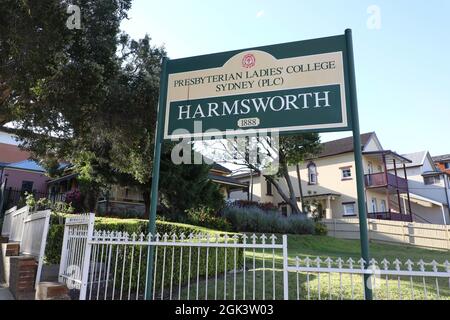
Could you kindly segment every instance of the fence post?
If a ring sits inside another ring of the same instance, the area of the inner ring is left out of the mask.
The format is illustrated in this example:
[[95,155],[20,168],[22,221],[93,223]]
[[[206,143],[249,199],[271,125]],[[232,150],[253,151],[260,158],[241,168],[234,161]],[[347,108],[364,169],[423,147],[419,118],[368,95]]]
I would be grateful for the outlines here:
[[93,240],[92,239],[94,230],[95,215],[94,213],[90,213],[86,240],[86,244],[83,263],[82,276],[81,283],[79,300],[86,300],[86,296],[88,281],[88,275],[90,267],[91,250],[92,244],[89,242]]
[[50,225],[51,211],[52,210],[47,210],[45,216],[44,227],[41,238],[41,244],[39,253],[39,257],[37,273],[35,281],[35,288],[37,289],[41,279],[42,270],[44,262],[44,259],[46,247],[48,233]]
[[336,225],[336,220],[338,219],[333,219],[333,230],[334,238],[337,238],[337,234],[336,230],[337,226]]
[[67,258],[68,248],[68,234],[69,228],[65,223],[64,228],[64,232],[62,246],[62,250],[60,260],[59,275],[58,280],[61,284],[63,282],[63,278],[62,275],[65,274]]
[[289,299],[289,295],[288,276],[288,256],[287,239],[287,235],[282,235],[283,247],[283,294],[284,300],[288,300]]
[[450,239],[449,226],[447,225],[445,226],[444,226],[446,230],[447,245],[447,249],[450,250]]

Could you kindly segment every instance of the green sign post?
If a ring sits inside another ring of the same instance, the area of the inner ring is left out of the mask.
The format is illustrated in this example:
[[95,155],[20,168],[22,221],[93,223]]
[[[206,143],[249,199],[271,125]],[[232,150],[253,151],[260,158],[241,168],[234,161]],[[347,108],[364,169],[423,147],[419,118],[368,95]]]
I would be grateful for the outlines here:
[[[149,232],[155,235],[160,159],[163,140],[186,138],[204,138],[258,134],[272,130],[276,130],[282,134],[291,134],[309,132],[353,131],[359,219],[360,223],[361,255],[368,267],[369,255],[363,173],[356,90],[356,85],[351,30],[347,30],[344,35],[220,53],[181,59],[163,61],[153,164]],[[147,298],[151,298],[153,275],[153,250],[150,249],[148,260]],[[365,298],[371,299],[371,292],[365,280]]]

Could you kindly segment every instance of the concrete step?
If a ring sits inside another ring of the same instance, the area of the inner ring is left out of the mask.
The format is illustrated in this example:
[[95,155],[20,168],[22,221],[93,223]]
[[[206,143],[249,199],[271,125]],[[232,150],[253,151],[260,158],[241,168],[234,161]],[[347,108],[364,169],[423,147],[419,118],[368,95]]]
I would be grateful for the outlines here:
[[37,288],[36,293],[36,300],[70,300],[68,288],[64,284],[56,282],[40,282]]

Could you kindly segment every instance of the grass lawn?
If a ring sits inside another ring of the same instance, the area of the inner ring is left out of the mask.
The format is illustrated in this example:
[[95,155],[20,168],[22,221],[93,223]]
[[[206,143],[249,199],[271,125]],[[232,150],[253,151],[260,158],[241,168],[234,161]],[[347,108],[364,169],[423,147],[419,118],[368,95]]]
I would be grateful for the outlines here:
[[[197,279],[192,272],[192,280],[189,288],[185,287],[181,292],[181,298],[187,298],[188,290],[190,299],[195,299],[198,295],[198,299],[283,299],[283,293],[282,254],[281,250],[265,250],[264,254],[261,250],[247,250],[245,254],[245,272],[242,265],[237,271],[231,270],[226,273],[219,271],[217,280],[213,277]],[[288,277],[289,291],[289,299],[363,299],[363,279],[360,275],[317,273],[302,273],[290,272]],[[374,278],[374,299],[450,299],[450,278],[441,279],[416,277],[379,276]],[[321,236],[306,236],[288,235],[288,244],[289,265],[295,266],[297,256],[302,259],[308,256],[313,259],[318,256],[323,260],[329,257],[334,260],[340,257],[345,260],[352,257],[355,261],[360,259],[359,240],[344,240]],[[421,258],[428,263],[435,259],[440,265],[440,271],[444,271],[443,266],[444,261],[450,258],[449,252],[416,248],[407,246],[387,245],[375,243],[370,243],[371,256],[379,261],[385,258],[391,262],[397,258],[404,263],[409,258],[416,264]],[[419,270],[418,266],[414,265],[413,270]],[[402,265],[401,269],[406,271],[406,266]],[[431,270],[431,266],[427,266],[427,270]]]

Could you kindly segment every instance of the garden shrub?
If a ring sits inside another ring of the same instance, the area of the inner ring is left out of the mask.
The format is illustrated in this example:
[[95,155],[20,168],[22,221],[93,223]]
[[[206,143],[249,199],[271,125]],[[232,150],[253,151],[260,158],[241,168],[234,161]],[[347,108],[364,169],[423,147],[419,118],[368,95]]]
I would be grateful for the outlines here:
[[223,231],[231,231],[231,225],[225,218],[216,216],[217,210],[204,206],[198,208],[194,208],[186,210],[187,217],[187,221],[191,224],[195,225]]
[[292,215],[288,217],[285,217],[276,212],[271,211],[267,212],[257,207],[241,207],[233,205],[230,205],[222,210],[222,216],[230,222],[235,231],[244,232],[273,233],[298,234],[315,234],[315,222],[300,215]]
[[[138,235],[142,233],[146,235],[148,232],[148,220],[134,219],[122,219],[112,218],[96,217],[95,222],[95,230],[99,230],[123,232],[127,232],[131,236],[134,232]],[[58,264],[60,261],[60,256],[62,248],[64,226],[61,222],[63,216],[67,215],[52,213],[51,222],[47,239],[46,252],[46,263],[53,264]],[[170,234],[174,233],[178,235],[183,233],[187,236],[191,233],[195,235],[200,234],[208,234],[212,235],[217,234],[223,234],[226,232],[180,223],[176,223],[164,221],[157,221],[156,224],[158,233],[162,235],[165,233]],[[230,237],[234,235],[233,233],[228,233]]]
[[325,237],[328,233],[328,232],[327,228],[325,224],[320,222],[316,222],[315,225],[315,234],[318,235],[325,235]]
[[278,211],[278,208],[273,203],[269,202],[262,203],[260,202],[244,200],[238,200],[234,201],[233,206],[243,208],[255,208],[255,207],[267,212],[268,211]]

